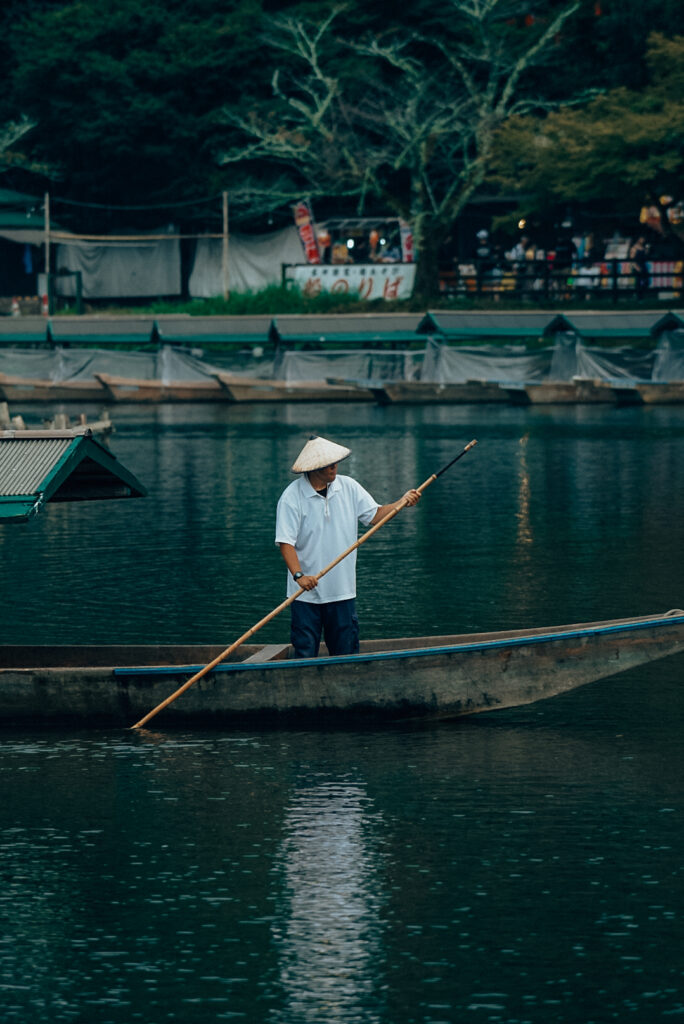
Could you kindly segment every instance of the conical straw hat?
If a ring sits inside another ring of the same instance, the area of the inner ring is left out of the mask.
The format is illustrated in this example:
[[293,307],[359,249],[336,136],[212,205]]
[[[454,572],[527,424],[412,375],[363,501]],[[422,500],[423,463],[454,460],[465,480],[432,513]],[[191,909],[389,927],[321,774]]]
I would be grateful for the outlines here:
[[300,453],[292,467],[292,472],[301,473],[311,472],[341,461],[351,455],[351,450],[326,439],[322,437],[312,436]]

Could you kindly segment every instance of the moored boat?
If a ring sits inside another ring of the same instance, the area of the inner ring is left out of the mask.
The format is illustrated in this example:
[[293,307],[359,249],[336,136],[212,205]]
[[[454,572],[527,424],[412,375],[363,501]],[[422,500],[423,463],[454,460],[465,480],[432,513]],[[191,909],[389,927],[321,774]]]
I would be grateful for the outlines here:
[[[315,720],[343,715],[360,722],[369,719],[450,718],[529,704],[684,650],[684,611],[677,609],[658,615],[551,627],[437,637],[421,637],[363,642],[359,655],[301,660],[292,658],[289,645],[242,646],[161,712],[154,727],[176,721],[216,722],[246,719],[257,721],[313,716]],[[121,646],[0,647],[0,720],[42,722],[67,718],[83,722],[103,721],[129,725],[158,705],[199,669],[222,654],[218,646]]]
[[100,402],[107,400],[107,394],[101,382],[96,379],[56,381],[21,377],[0,373],[0,399],[13,404],[32,402]]
[[224,372],[216,372],[214,376],[231,400],[237,402],[349,402],[372,401],[373,397],[368,390],[350,385],[329,384],[325,380],[317,381],[286,381],[274,379],[242,377]]
[[684,381],[650,381],[646,382],[638,381],[634,386],[643,404],[684,404]]
[[204,380],[182,381],[166,381],[158,379],[143,379],[129,378],[96,372],[95,376],[110,401],[150,403],[165,402],[224,402],[229,400],[219,383],[210,376]]
[[596,379],[575,378],[569,381],[547,381],[531,382],[519,387],[513,387],[505,389],[509,398],[517,404],[616,404],[617,394],[609,383]]
[[410,404],[451,403],[456,404],[505,402],[509,400],[508,394],[496,382],[473,380],[469,380],[461,383],[441,383],[425,381],[389,381],[370,388],[376,400],[382,404]]

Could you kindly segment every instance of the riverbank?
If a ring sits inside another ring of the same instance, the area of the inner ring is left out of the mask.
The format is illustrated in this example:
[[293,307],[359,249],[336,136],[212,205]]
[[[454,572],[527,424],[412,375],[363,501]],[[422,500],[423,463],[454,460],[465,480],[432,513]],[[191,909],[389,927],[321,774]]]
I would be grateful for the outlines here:
[[[163,299],[144,301],[85,301],[80,312],[74,303],[59,302],[50,314],[57,317],[78,315],[117,316],[141,316],[182,315],[193,316],[334,315],[397,313],[419,313],[428,310],[489,311],[493,312],[518,311],[533,312],[549,308],[557,312],[573,310],[592,311],[642,311],[647,308],[661,311],[684,308],[684,298],[680,295],[660,299],[657,293],[641,301],[629,294],[619,294],[617,304],[611,291],[574,297],[567,293],[545,296],[540,293],[538,301],[503,293],[495,295],[435,295],[427,300],[420,295],[404,300],[357,301],[353,296],[330,293],[308,296],[296,289],[274,286],[258,292],[235,293],[228,298]],[[20,316],[40,316],[42,309],[39,297],[20,298],[16,299]],[[0,299],[0,318],[11,315],[13,299]]]

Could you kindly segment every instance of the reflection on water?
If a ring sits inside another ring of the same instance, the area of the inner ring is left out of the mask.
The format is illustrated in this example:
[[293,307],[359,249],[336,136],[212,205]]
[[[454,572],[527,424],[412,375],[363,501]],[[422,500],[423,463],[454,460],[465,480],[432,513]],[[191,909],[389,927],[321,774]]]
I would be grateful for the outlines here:
[[365,791],[360,785],[346,781],[324,781],[298,785],[288,804],[283,823],[285,837],[277,859],[282,897],[273,935],[280,961],[280,984],[283,990],[283,1003],[273,1018],[283,1024],[317,1024],[321,1021],[377,1021],[373,1006],[379,955],[379,928],[378,913],[381,889],[373,850],[372,823]]
[[544,1024],[658,1020],[684,1014],[681,779],[684,775],[682,664],[682,657],[533,706],[442,726],[356,731],[173,732],[4,734],[0,748],[0,911],[0,1020],[5,1024],[147,1024],[224,1022],[425,1024]]
[[[286,574],[273,540],[276,499],[290,480],[292,459],[312,429],[347,443],[353,452],[345,467],[381,501],[393,498],[447,464],[473,436],[479,445],[428,488],[419,507],[399,516],[360,551],[358,606],[363,637],[421,635],[557,624],[661,611],[681,604],[681,565],[684,558],[684,518],[674,513],[684,502],[684,408],[621,409],[446,406],[401,408],[286,405],[282,408],[211,406],[116,407],[112,450],[146,484],[150,496],[140,500],[53,505],[27,526],[0,528],[0,588],[3,598],[0,636],[9,642],[117,642],[211,642],[226,646],[283,600]],[[260,634],[265,642],[282,642],[288,635],[287,613],[271,621]]]
[[[681,656],[534,706],[440,726],[351,731],[165,732],[161,716],[154,733],[4,733],[0,745],[0,1021],[4,1024],[212,1024],[218,1022],[413,1024],[583,1024],[630,1020],[643,1024],[684,1016],[682,856],[684,752],[683,660]],[[347,467],[380,499],[394,497],[447,463],[474,436],[479,446],[428,489],[420,506],[375,535],[359,557],[359,609],[364,635],[412,635],[581,621],[681,607],[684,552],[684,408],[302,408],[163,407],[116,409],[112,448],[151,491],[143,501],[53,506],[27,526],[0,528],[0,632],[5,642],[231,641],[283,599],[285,573],[273,541],[273,510],[301,441],[313,429],[353,448]],[[260,635],[270,643],[287,636],[287,622],[276,620]]]
[[531,544],[533,540],[530,518],[531,483],[527,455],[527,447],[529,440],[529,434],[525,434],[520,440],[518,506],[516,517],[518,521],[518,544],[520,548]]

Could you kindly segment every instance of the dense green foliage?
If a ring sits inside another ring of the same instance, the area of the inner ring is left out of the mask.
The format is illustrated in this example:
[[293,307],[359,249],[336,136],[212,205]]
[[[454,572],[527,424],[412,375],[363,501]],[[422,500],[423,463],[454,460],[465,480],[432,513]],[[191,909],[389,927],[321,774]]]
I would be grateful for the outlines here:
[[611,203],[618,196],[636,211],[645,203],[660,211],[662,233],[680,242],[684,250],[684,224],[669,219],[666,210],[683,197],[684,163],[684,35],[669,39],[655,32],[649,39],[647,62],[650,74],[647,83],[639,92],[621,85],[591,99],[580,108],[566,107],[543,116],[514,117],[501,129],[492,173],[503,187],[525,196],[523,210],[526,214],[554,203],[589,200]]
[[[677,35],[684,32],[682,4],[670,0],[468,0],[419,0],[389,15],[386,3],[250,0],[7,0],[0,12],[0,163],[4,186],[94,205],[75,214],[81,231],[158,224],[162,217],[210,228],[207,210],[220,217],[220,206],[200,203],[226,189],[231,193],[231,222],[261,228],[286,216],[289,202],[305,194],[314,197],[320,214],[394,213],[411,220],[421,259],[421,280],[434,280],[436,254],[455,217],[476,194],[513,189],[533,193],[532,206],[597,197],[606,202],[629,201],[635,208],[655,194],[680,196],[682,131]],[[646,38],[660,32],[649,59]],[[173,206],[197,199],[197,208]]]

